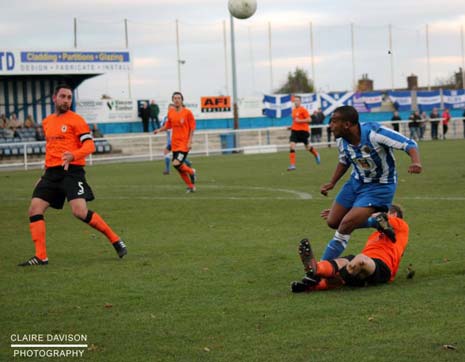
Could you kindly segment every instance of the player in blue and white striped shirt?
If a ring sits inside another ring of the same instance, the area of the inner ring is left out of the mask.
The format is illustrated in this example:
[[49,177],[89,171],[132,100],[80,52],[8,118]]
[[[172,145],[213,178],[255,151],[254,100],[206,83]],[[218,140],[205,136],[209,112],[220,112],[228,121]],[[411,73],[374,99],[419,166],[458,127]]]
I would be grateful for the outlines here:
[[377,211],[387,211],[392,203],[397,183],[397,175],[393,149],[403,150],[411,157],[411,163],[408,170],[409,173],[420,173],[422,168],[416,142],[399,133],[375,123],[359,124],[357,111],[352,106],[342,106],[335,110],[330,121],[330,127],[337,140],[339,152],[339,162],[334,172],[330,182],[321,187],[321,193],[326,196],[352,164],[353,169],[350,178],[339,192],[327,218],[327,222],[330,227],[337,230],[333,238],[329,243],[323,255],[322,260],[329,260],[339,257],[346,247],[353,229],[364,227],[376,226],[376,222],[369,216]]

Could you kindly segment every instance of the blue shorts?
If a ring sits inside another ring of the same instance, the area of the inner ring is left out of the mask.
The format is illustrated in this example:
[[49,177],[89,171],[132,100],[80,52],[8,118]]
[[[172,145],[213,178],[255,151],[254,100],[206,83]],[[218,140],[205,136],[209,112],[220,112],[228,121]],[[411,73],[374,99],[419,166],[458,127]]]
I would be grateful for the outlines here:
[[392,203],[396,189],[396,184],[364,183],[360,182],[352,177],[343,185],[336,198],[336,202],[344,207],[349,209],[355,207],[373,207],[378,211],[387,212]]

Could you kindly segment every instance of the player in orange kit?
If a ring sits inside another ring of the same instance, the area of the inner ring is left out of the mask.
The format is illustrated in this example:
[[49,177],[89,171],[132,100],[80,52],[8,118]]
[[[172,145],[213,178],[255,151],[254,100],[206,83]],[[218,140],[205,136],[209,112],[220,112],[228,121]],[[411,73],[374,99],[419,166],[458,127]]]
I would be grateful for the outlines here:
[[377,215],[377,221],[381,224],[379,228],[393,228],[396,238],[394,242],[384,233],[377,231],[370,235],[361,253],[355,256],[351,255],[335,259],[316,262],[309,240],[305,239],[300,242],[299,251],[306,275],[301,282],[292,282],[291,287],[292,292],[296,293],[331,289],[345,285],[362,287],[367,285],[387,283],[393,281],[397,273],[401,259],[408,243],[409,229],[408,225],[403,219],[403,211],[398,205],[392,205],[387,215],[383,213]]
[[185,161],[192,146],[192,138],[196,126],[194,117],[191,111],[183,105],[183,95],[179,92],[174,92],[172,96],[172,101],[175,107],[169,109],[166,122],[162,127],[154,131],[154,135],[172,128],[171,143],[173,166],[179,173],[181,177],[186,184],[188,193],[197,191],[195,186],[196,180],[196,170],[188,166]]
[[301,96],[294,96],[294,103],[295,107],[292,111],[292,118],[293,122],[290,128],[291,129],[290,142],[290,151],[289,155],[290,161],[290,166],[288,167],[288,171],[292,171],[296,169],[295,162],[295,151],[297,143],[304,143],[306,150],[313,154],[315,158],[317,164],[320,164],[320,156],[314,147],[309,144],[309,125],[311,121],[310,115],[306,108],[301,105]]
[[35,245],[35,256],[18,265],[20,266],[47,265],[48,261],[46,246],[46,231],[44,215],[49,206],[56,209],[62,209],[66,197],[71,208],[73,215],[105,235],[112,244],[120,258],[127,254],[126,246],[120,238],[105,222],[100,215],[87,209],[87,202],[94,199],[93,193],[86,181],[84,168],[86,157],[95,151],[95,145],[88,125],[82,117],[70,110],[72,102],[72,88],[67,85],[59,85],[54,89],[53,100],[55,107],[55,113],[45,118],[42,124],[46,140],[45,173],[37,183],[35,187],[29,209],[30,229],[32,239]]

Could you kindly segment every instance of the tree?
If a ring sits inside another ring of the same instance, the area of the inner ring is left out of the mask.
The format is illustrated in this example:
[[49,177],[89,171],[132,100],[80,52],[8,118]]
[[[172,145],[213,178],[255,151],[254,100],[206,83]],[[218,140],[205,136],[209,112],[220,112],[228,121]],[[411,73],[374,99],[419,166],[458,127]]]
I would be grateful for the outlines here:
[[313,82],[308,76],[306,71],[298,67],[297,66],[294,72],[289,72],[288,75],[287,80],[280,88],[275,91],[277,93],[291,93],[289,94],[298,93],[310,93],[314,92],[314,87]]

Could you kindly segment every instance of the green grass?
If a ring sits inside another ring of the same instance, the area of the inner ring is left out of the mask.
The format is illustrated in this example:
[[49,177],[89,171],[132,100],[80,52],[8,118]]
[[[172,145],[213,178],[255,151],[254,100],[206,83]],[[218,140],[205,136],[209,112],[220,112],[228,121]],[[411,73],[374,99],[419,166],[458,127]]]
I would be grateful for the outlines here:
[[[73,333],[86,334],[91,347],[81,360],[94,361],[465,361],[465,180],[464,141],[421,143],[424,174],[414,175],[407,174],[408,156],[398,151],[399,185],[395,201],[403,205],[411,230],[411,239],[394,284],[363,289],[346,289],[302,295],[291,295],[288,283],[302,276],[302,269],[296,250],[299,239],[308,235],[313,241],[315,250],[320,255],[333,233],[319,217],[320,210],[329,207],[341,184],[326,198],[318,194],[320,185],[328,181],[337,161],[336,149],[321,149],[322,165],[316,166],[310,156],[301,151],[297,153],[297,172],[287,173],[287,153],[248,156],[235,155],[193,159],[199,175],[198,194],[186,195],[178,175],[162,176],[162,162],[101,165],[86,168],[97,199],[89,206],[101,214],[127,242],[129,255],[120,261],[105,238],[72,216],[67,205],[63,211],[50,210],[46,213],[48,250],[50,263],[47,267],[19,268],[15,265],[33,255],[33,246],[29,236],[27,210],[31,193],[40,171],[0,173],[1,202],[0,323],[0,361],[12,361],[10,334],[44,334]],[[347,252],[360,252],[369,231],[360,230],[354,233]],[[406,266],[412,263],[417,273],[414,279],[406,280]],[[457,350],[443,350],[445,343],[456,346]]]

